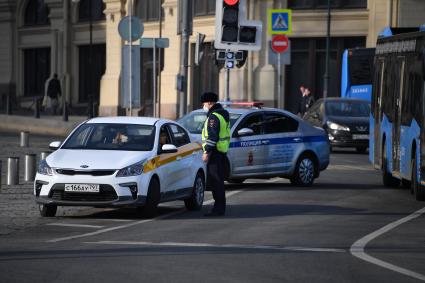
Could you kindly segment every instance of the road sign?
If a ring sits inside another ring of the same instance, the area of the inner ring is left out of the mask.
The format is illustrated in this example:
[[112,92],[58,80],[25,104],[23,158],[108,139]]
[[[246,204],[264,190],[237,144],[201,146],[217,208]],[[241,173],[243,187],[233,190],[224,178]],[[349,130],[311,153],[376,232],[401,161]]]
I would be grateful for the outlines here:
[[284,35],[274,35],[271,42],[271,46],[273,51],[277,53],[282,53],[286,51],[289,45],[289,43],[288,38]]
[[118,29],[121,38],[127,41],[134,41],[140,39],[144,31],[144,27],[142,22],[138,17],[132,16],[126,16],[119,22]]
[[292,10],[288,9],[269,9],[268,12],[268,31],[270,35],[279,34],[291,34],[292,32]]
[[291,63],[291,47],[290,40],[286,51],[282,53],[277,53],[273,52],[271,45],[271,42],[269,42],[268,63],[271,65],[290,65]]
[[168,48],[169,46],[169,38],[141,38],[141,42],[140,47],[143,48],[153,48],[155,43],[156,48]]
[[[122,48],[121,87],[121,106],[125,108],[141,108],[140,91],[140,46],[132,45],[130,50],[130,45],[124,45]],[[147,96],[149,94],[143,94]]]

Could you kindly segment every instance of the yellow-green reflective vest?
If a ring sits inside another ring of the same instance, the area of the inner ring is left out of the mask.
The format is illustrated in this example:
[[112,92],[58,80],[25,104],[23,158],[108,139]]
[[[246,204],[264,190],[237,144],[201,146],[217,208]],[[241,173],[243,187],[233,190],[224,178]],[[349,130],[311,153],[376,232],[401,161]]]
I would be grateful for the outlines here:
[[[226,153],[228,150],[230,143],[230,124],[226,121],[222,115],[215,112],[211,114],[214,115],[219,119],[220,123],[219,139],[217,143],[216,142],[216,147],[219,152]],[[202,147],[205,152],[205,150],[206,142],[208,138],[208,120],[210,119],[206,119],[202,132]]]

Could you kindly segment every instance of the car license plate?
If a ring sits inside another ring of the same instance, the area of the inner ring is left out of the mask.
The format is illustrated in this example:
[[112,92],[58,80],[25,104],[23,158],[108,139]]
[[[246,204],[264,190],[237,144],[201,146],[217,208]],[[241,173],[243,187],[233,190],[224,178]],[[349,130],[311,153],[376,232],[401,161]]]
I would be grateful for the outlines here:
[[353,140],[365,140],[369,139],[369,135],[353,135]]
[[99,185],[97,184],[65,184],[65,192],[73,192],[92,193],[98,193],[99,191]]

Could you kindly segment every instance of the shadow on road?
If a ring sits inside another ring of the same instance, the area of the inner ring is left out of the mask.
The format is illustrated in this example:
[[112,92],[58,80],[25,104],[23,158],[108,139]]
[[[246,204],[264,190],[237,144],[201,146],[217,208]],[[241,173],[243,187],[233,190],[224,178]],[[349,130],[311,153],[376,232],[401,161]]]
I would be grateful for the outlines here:
[[369,184],[337,183],[316,183],[310,187],[296,187],[288,183],[245,183],[241,184],[225,184],[226,191],[237,190],[242,189],[248,191],[265,191],[269,190],[294,191],[306,191],[329,190],[397,190],[397,188],[389,188],[382,186],[372,186]]

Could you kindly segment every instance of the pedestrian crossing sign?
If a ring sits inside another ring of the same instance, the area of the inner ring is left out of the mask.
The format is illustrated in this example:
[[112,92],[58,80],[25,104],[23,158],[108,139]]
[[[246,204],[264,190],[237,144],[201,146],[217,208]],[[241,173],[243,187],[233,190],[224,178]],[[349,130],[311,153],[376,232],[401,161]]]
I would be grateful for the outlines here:
[[270,35],[283,34],[291,34],[292,32],[292,10],[288,9],[269,9],[268,12],[268,30]]

